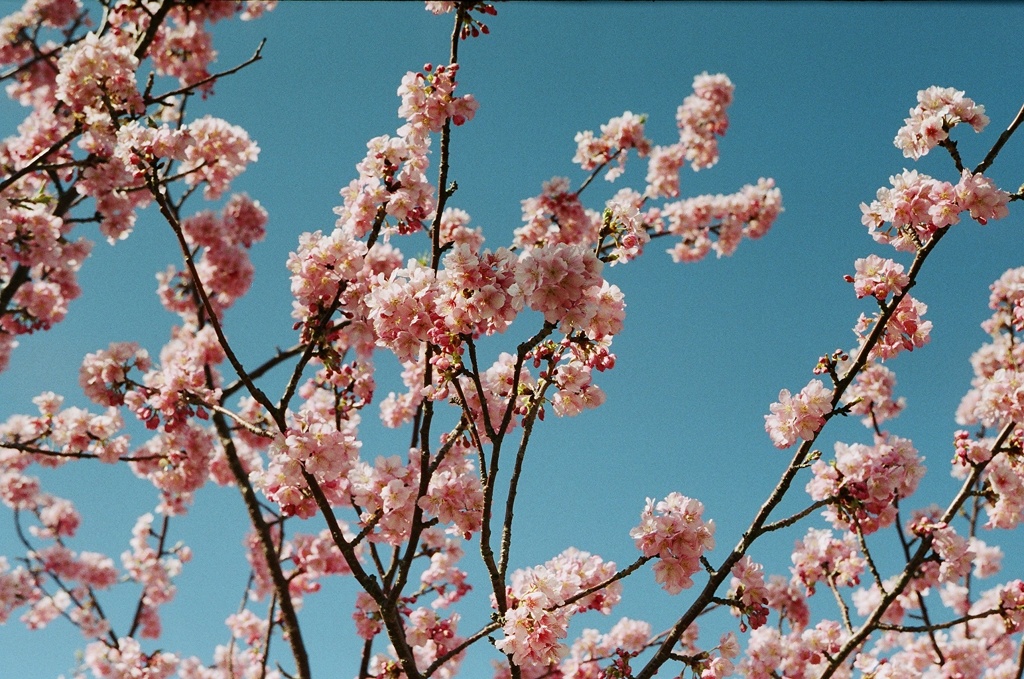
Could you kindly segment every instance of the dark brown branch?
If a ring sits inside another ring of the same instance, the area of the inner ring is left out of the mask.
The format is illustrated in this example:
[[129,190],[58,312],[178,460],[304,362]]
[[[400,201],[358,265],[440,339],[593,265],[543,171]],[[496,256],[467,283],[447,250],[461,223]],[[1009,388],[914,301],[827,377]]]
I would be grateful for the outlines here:
[[523,430],[509,484],[508,494],[506,500],[505,516],[502,526],[502,534],[498,565],[498,572],[503,582],[506,576],[511,546],[515,502],[517,497],[518,484],[522,470],[526,452],[532,432],[533,426],[544,402],[544,393],[554,383],[548,380],[543,386],[533,397],[533,401],[522,424]]
[[[248,373],[250,378],[254,380],[258,379],[275,367],[287,360],[301,353],[307,345],[299,344],[283,350],[278,349],[276,355]],[[245,386],[240,379],[223,388],[222,393],[225,397],[229,396]]]
[[186,240],[180,223],[170,204],[170,200],[164,188],[157,185],[151,181],[151,177],[147,177],[147,182],[163,216],[171,227],[178,241],[186,265],[193,282],[193,286],[200,299],[220,344],[234,370],[249,392],[274,418],[281,430],[285,429],[283,418],[263,391],[254,384],[231,347],[223,331],[221,324],[205,290],[195,264],[191,250]]
[[1005,144],[1024,120],[1024,105],[1022,105],[1016,116],[1006,130],[1003,131],[991,149],[980,164],[974,169],[973,174],[981,173],[988,169],[994,161]]
[[611,584],[630,575],[655,557],[641,556],[629,566],[603,581],[572,596],[550,610],[555,610],[572,604],[594,593],[604,589]]
[[296,611],[292,603],[288,583],[283,573],[274,540],[269,526],[263,516],[257,497],[239,457],[231,436],[231,432],[222,414],[215,413],[212,418],[227,459],[231,471],[246,507],[250,522],[257,534],[264,557],[271,575],[275,593],[280,603],[284,631],[296,664],[296,674],[301,679],[310,679],[309,661],[302,637]]
[[457,655],[474,643],[485,637],[492,632],[502,627],[501,624],[495,622],[489,624],[454,647],[436,659],[424,672],[424,677],[429,677],[449,660]]
[[76,121],[70,130],[60,139],[55,142],[48,148],[42,151],[26,164],[11,174],[2,181],[0,181],[0,192],[2,192],[23,176],[32,172],[38,170],[44,159],[52,153],[59,150],[82,132],[81,122]]
[[[877,629],[882,617],[888,608],[905,589],[931,549],[933,539],[931,535],[923,536],[917,549],[913,554],[890,592],[883,594],[882,599],[873,612],[857,631],[846,641],[841,649],[832,659],[819,679],[827,679],[832,676],[849,655],[866,640],[869,635]],[[982,475],[988,463],[984,462],[975,466],[957,494],[938,521],[947,523],[954,517],[969,496],[975,483]],[[990,450],[997,451],[1010,436],[1016,427],[1016,423],[1010,422],[1003,429]]]
[[788,527],[796,523],[818,509],[827,506],[833,502],[829,499],[825,499],[814,502],[813,504],[791,516],[771,523],[764,526],[761,530],[762,534]]
[[208,83],[213,82],[220,78],[233,74],[262,59],[261,53],[266,41],[264,37],[260,42],[252,56],[244,62],[224,71],[214,74],[176,90],[170,91],[154,97],[147,99],[146,104],[157,103],[164,103],[165,100],[171,97],[193,92],[197,88]]

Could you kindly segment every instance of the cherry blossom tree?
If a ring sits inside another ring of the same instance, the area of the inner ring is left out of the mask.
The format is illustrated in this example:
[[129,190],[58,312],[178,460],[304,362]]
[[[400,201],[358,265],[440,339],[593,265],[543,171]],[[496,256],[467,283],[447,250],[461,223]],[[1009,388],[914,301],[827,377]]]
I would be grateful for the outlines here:
[[[9,95],[30,111],[17,132],[0,143],[0,370],[17,360],[17,345],[63,321],[82,292],[76,280],[92,245],[81,232],[89,224],[111,243],[130,238],[140,210],[157,212],[179,246],[181,265],[158,273],[158,298],[178,323],[156,356],[134,341],[83,349],[78,381],[92,408],[73,407],[43,384],[32,411],[0,424],[0,497],[19,539],[0,556],[0,624],[71,625],[83,634],[80,677],[304,677],[345,672],[358,677],[454,677],[468,653],[492,656],[497,678],[701,677],[1020,677],[1024,669],[1024,582],[1001,572],[1001,548],[982,539],[986,530],[1015,530],[1024,515],[1024,352],[1024,268],[1009,270],[992,284],[986,343],[971,358],[975,376],[960,406],[948,456],[961,486],[942,506],[916,504],[915,492],[929,480],[913,440],[884,428],[906,406],[887,361],[928,344],[932,328],[926,303],[910,294],[948,231],[1002,219],[1022,193],[1004,191],[986,174],[1024,117],[1023,108],[975,165],[961,157],[955,136],[990,125],[984,107],[953,87],[926,87],[895,136],[895,145],[913,162],[941,147],[951,163],[945,180],[905,168],[861,206],[861,221],[880,248],[852,261],[847,279],[867,310],[850,323],[857,341],[820,356],[797,393],[782,389],[763,417],[768,441],[792,457],[741,535],[722,535],[700,499],[674,492],[636,507],[635,560],[621,565],[571,546],[533,567],[512,569],[513,519],[534,430],[603,405],[602,375],[617,367],[612,341],[625,327],[625,297],[613,276],[658,241],[676,263],[731,256],[744,240],[765,237],[784,208],[773,180],[759,177],[727,194],[682,197],[679,173],[715,166],[735,87],[725,74],[697,74],[676,112],[677,137],[648,139],[645,117],[629,111],[575,137],[579,181],[555,176],[522,202],[522,224],[493,250],[462,208],[450,163],[456,128],[471,124],[480,105],[458,83],[475,40],[485,40],[496,8],[484,2],[426,2],[427,10],[453,25],[447,62],[409,71],[398,86],[400,126],[372,139],[340,197],[334,229],[302,233],[287,259],[296,343],[249,365],[236,352],[227,311],[249,291],[255,273],[248,251],[264,237],[269,214],[256,199],[232,190],[232,183],[260,154],[242,127],[209,115],[190,117],[188,104],[263,57],[260,44],[246,62],[215,72],[210,24],[260,18],[273,2],[109,1],[90,11],[75,0],[31,0],[0,24],[0,56]],[[161,615],[193,553],[170,530],[210,482],[238,490],[247,513],[245,600],[207,656],[189,656],[161,646]],[[154,509],[138,518],[120,556],[81,549],[74,537],[84,517],[70,501],[45,490],[45,479],[84,464],[126,466],[153,489]],[[300,606],[333,577],[356,591],[350,629],[364,649],[348,668],[313,666]],[[665,630],[638,619],[594,619],[590,611],[611,615],[631,575],[650,571],[679,617]],[[800,529],[788,571],[772,573],[752,557],[754,544]],[[382,426],[409,431],[408,448],[375,455],[363,450],[361,426],[378,417]],[[645,180],[588,207],[593,181],[623,181],[626,168],[646,163]],[[378,397],[374,373],[382,355],[398,360],[405,391]],[[847,415],[862,420],[867,436],[820,450],[832,422]],[[486,593],[490,622],[471,629],[460,623],[471,587]],[[122,620],[103,604],[117,588],[135,592],[133,614]],[[263,378],[273,369],[289,375],[278,392]],[[718,615],[721,635],[697,629]],[[712,552],[717,540],[736,544],[728,553]],[[898,563],[878,553],[895,542]],[[484,577],[470,582],[470,558]]]

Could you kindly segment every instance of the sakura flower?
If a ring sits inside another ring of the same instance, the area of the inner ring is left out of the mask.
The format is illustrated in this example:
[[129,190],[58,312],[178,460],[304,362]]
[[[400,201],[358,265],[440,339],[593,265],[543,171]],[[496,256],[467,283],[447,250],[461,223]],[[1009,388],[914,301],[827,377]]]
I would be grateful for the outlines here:
[[892,260],[882,258],[875,255],[870,255],[866,258],[860,258],[855,261],[856,274],[852,277],[845,277],[849,282],[853,282],[856,295],[860,298],[870,295],[883,302],[887,299],[890,294],[896,294],[902,291],[909,282],[909,278],[904,272],[904,266]]
[[205,183],[204,194],[208,199],[216,199],[226,192],[232,180],[244,171],[246,166],[257,159],[260,148],[251,141],[246,131],[223,120],[209,116],[205,116],[187,125],[187,130],[195,142],[186,149],[186,158],[181,167],[181,172],[186,174],[185,181],[190,187]]
[[407,121],[407,126],[399,130],[400,135],[414,139],[425,136],[431,132],[440,132],[445,121],[450,120],[456,125],[461,125],[473,118],[479,105],[471,94],[458,97],[452,96],[456,85],[455,76],[458,70],[458,64],[440,65],[433,69],[428,63],[423,72],[409,72],[403,78],[397,94],[403,99],[398,114]]
[[641,157],[646,156],[651,148],[650,141],[644,137],[645,116],[626,111],[621,117],[614,117],[600,127],[601,135],[597,138],[591,130],[576,133],[577,150],[572,162],[578,163],[583,170],[593,170],[616,159],[617,165],[606,172],[605,179],[613,182],[624,170],[627,150],[635,148]]
[[79,374],[79,383],[88,397],[95,403],[108,406],[123,404],[125,390],[131,387],[127,374],[132,367],[144,373],[149,371],[151,364],[148,352],[134,343],[120,343],[114,342],[107,349],[85,355]]
[[680,133],[680,143],[685,149],[685,158],[690,161],[694,171],[712,166],[718,161],[718,147],[716,137],[724,135],[728,127],[727,107],[731,104],[734,90],[732,82],[723,74],[710,75],[706,72],[694,78],[693,87],[694,93],[688,96],[678,109],[676,118]]
[[764,579],[764,569],[762,565],[755,562],[748,555],[744,555],[732,570],[732,576],[730,591],[730,596],[738,599],[741,605],[733,609],[734,613],[745,616],[750,622],[750,628],[757,629],[767,621],[768,607],[768,593]]
[[984,108],[965,96],[963,91],[934,86],[917,92],[918,105],[913,109],[895,138],[894,144],[901,149],[906,157],[917,159],[926,154],[937,145],[948,138],[948,132],[957,124],[966,123],[972,126],[976,132],[982,131],[989,121]]
[[860,556],[855,536],[846,532],[841,539],[834,538],[832,531],[810,528],[802,540],[796,543],[792,557],[793,566],[791,568],[795,582],[802,583],[809,593],[813,593],[817,583],[824,581],[840,586],[853,586],[859,583],[859,578],[866,564],[865,560]]
[[641,523],[629,532],[639,550],[647,557],[659,557],[654,569],[657,581],[672,595],[694,585],[691,576],[701,569],[700,558],[705,551],[714,547],[715,524],[713,520],[706,521],[702,518],[704,507],[700,501],[671,492],[664,500],[656,502],[649,497],[641,518]]
[[543,183],[542,195],[522,201],[522,214],[525,225],[516,229],[513,244],[518,247],[536,247],[556,243],[587,245],[596,241],[601,227],[600,215],[585,210],[577,194],[570,191],[568,178],[556,177]]
[[779,401],[770,405],[770,413],[765,416],[765,428],[777,448],[783,449],[791,446],[799,439],[812,440],[824,424],[826,416],[832,411],[831,398],[833,393],[819,380],[812,380],[800,393],[794,396],[786,389],[780,390]]
[[128,46],[118,43],[113,33],[100,37],[94,33],[88,33],[84,39],[65,50],[57,64],[56,98],[67,104],[74,111],[85,115],[106,110],[104,102],[108,102],[116,110],[129,113],[140,113],[143,106],[141,96],[138,92],[135,75],[139,63]]
[[[870,352],[869,357],[873,360],[882,361],[893,358],[904,350],[909,351],[922,347],[930,341],[930,335],[933,325],[931,321],[924,320],[923,316],[927,310],[928,306],[907,294],[901,299],[894,312],[890,315],[884,331]],[[875,323],[879,320],[880,314],[876,313],[870,320],[863,313],[859,318],[854,330],[862,343],[867,340]]]
[[845,397],[850,404],[850,413],[864,416],[862,420],[865,426],[872,427],[898,415],[905,408],[906,398],[893,399],[893,393],[896,382],[895,375],[892,371],[879,363],[869,363],[859,373],[846,392]]
[[618,583],[614,583],[568,606],[562,605],[568,598],[605,581],[615,573],[615,565],[590,554],[570,548],[544,565],[514,572],[507,596],[510,603],[503,626],[505,637],[494,644],[497,649],[513,656],[513,661],[531,670],[540,670],[558,662],[567,649],[559,640],[565,638],[572,613],[595,609],[607,614],[618,601],[620,589]]
[[967,210],[973,219],[984,225],[991,219],[1000,219],[1008,215],[1009,194],[995,186],[992,180],[980,174],[973,174],[965,169],[960,180],[954,189],[958,204],[962,210]]
[[826,518],[838,528],[856,526],[866,534],[892,523],[896,516],[895,501],[912,495],[925,471],[917,452],[909,440],[887,435],[876,437],[874,445],[836,443],[834,464],[819,460],[811,466],[814,477],[807,485],[807,491],[814,500],[836,500],[823,511]]
[[637,206],[643,199],[637,194],[628,194],[617,196],[606,204],[604,220],[611,230],[615,245],[609,256],[611,265],[632,260],[642,254],[644,246],[651,240],[644,226],[643,219]]

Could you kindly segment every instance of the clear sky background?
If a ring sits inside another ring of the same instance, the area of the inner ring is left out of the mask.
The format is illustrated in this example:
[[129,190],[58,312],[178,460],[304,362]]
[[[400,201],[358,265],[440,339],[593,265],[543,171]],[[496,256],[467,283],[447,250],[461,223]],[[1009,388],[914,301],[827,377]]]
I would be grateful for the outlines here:
[[[763,241],[744,243],[732,258],[675,266],[657,241],[640,261],[605,272],[627,295],[626,329],[613,343],[618,367],[597,379],[609,397],[605,406],[574,419],[548,418],[534,435],[517,511],[513,566],[535,566],[572,545],[625,566],[639,555],[628,536],[647,498],[675,491],[701,499],[718,525],[716,563],[731,548],[791,457],[771,447],[762,419],[781,389],[805,386],[819,354],[853,346],[852,324],[873,305],[857,299],[844,279],[857,257],[893,252],[874,243],[860,223],[860,205],[906,166],[955,182],[953,163],[938,151],[914,165],[891,142],[921,88],[952,85],[985,106],[993,124],[982,135],[956,130],[965,164],[975,166],[1024,102],[1023,6],[1011,4],[500,3],[488,37],[462,43],[459,90],[480,100],[478,117],[454,133],[452,176],[460,186],[451,204],[468,211],[494,248],[508,244],[521,219],[520,200],[539,194],[542,182],[559,174],[579,183],[584,175],[572,163],[574,134],[628,111],[649,114],[648,135],[656,144],[676,141],[675,112],[699,72],[726,72],[737,87],[719,165],[707,171],[683,173],[682,194],[729,193],[768,175],[781,187],[786,211]],[[190,115],[214,114],[246,128],[261,148],[260,159],[233,186],[259,200],[269,212],[268,238],[252,250],[258,274],[252,290],[227,316],[227,332],[247,366],[294,342],[285,261],[301,232],[333,228],[339,189],[352,179],[368,139],[398,127],[396,90],[404,72],[446,60],[452,18],[431,16],[420,3],[284,3],[259,22],[218,24],[214,34],[222,69],[246,59],[265,36],[264,60],[217,85],[214,98],[190,104]],[[913,439],[930,469],[914,507],[949,499],[952,415],[971,377],[968,356],[983,342],[989,284],[1009,267],[1024,265],[1020,212],[1014,204],[1010,218],[981,227],[970,221],[955,227],[932,256],[915,292],[935,325],[931,345],[891,362],[909,407],[888,429]],[[80,276],[84,294],[55,330],[23,339],[0,383],[0,418],[35,410],[29,399],[46,389],[67,395],[67,404],[86,405],[76,382],[81,358],[113,341],[136,340],[156,356],[176,319],[158,306],[154,274],[179,259],[169,228],[153,210],[143,214],[131,239],[112,247],[100,240]],[[210,660],[214,646],[229,639],[222,620],[237,607],[247,579],[241,541],[247,525],[237,490],[209,487],[200,492],[191,514],[173,522],[171,538],[192,545],[196,556],[180,577],[178,599],[162,609],[165,635],[157,647]],[[86,519],[71,548],[121,554],[137,516],[155,507],[156,492],[125,469],[84,462],[44,476],[47,491],[73,499]],[[315,677],[353,677],[359,666],[351,614],[355,583],[338,581],[307,601],[301,615]],[[0,629],[0,679],[32,679],[70,673],[82,636],[59,620],[42,633],[29,633],[15,619]],[[690,603],[686,592],[671,599],[646,570],[627,581],[623,602],[608,620],[590,613],[581,624],[607,630],[621,615],[647,619],[660,631]],[[383,431],[369,410],[363,419],[364,455],[404,454],[409,431]],[[1024,181],[1024,136],[1010,142],[989,174],[1010,192]],[[620,186],[642,187],[647,164],[631,156],[626,174],[611,186],[600,179],[583,195],[595,210]],[[788,551],[804,529],[796,527],[753,550],[772,572],[787,573]],[[868,431],[854,421],[831,424],[818,445],[828,453],[834,441],[871,442]],[[473,566],[477,595],[463,611],[462,635],[488,621],[480,569]],[[466,660],[465,677],[487,676],[495,651],[483,645]],[[378,397],[400,387],[395,362],[379,360]],[[10,514],[0,510],[0,554],[17,555]],[[6,99],[0,106],[1,128],[10,135],[25,113]],[[489,347],[495,354],[534,332],[521,323]],[[123,631],[132,600],[114,595],[107,609]],[[428,249],[423,238],[399,244],[408,257]],[[272,394],[284,378],[272,373],[265,384]],[[803,507],[802,479],[789,508]]]

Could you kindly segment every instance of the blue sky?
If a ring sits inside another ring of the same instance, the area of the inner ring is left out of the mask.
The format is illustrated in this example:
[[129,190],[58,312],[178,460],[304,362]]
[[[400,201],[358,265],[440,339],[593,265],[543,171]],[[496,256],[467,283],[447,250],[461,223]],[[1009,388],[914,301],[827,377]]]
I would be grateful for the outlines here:
[[[677,266],[655,244],[640,261],[605,272],[627,295],[626,329],[614,344],[618,367],[598,378],[609,399],[604,407],[567,421],[549,417],[534,437],[517,509],[513,566],[540,564],[571,545],[626,565],[638,555],[627,535],[648,498],[676,491],[699,498],[718,525],[719,552],[730,549],[790,457],[773,449],[763,429],[763,416],[781,388],[798,389],[808,382],[818,355],[853,345],[852,324],[871,304],[857,300],[842,278],[866,254],[893,255],[868,237],[857,207],[905,166],[951,180],[953,165],[939,152],[914,165],[891,142],[921,88],[953,85],[984,106],[993,123],[983,135],[957,129],[965,164],[975,165],[1024,101],[1020,80],[1024,6],[1000,4],[501,3],[489,36],[461,44],[460,91],[480,100],[478,117],[454,133],[452,176],[461,187],[451,203],[468,211],[493,248],[507,244],[520,221],[520,203],[553,176],[584,177],[571,162],[574,136],[628,110],[649,115],[648,134],[657,144],[675,141],[675,112],[698,72],[726,72],[737,87],[719,165],[697,174],[684,170],[682,194],[730,193],[764,175],[776,178],[786,211],[763,241],[744,242],[733,258]],[[369,138],[396,130],[397,86],[404,72],[445,60],[451,19],[433,17],[418,3],[284,3],[261,21],[218,25],[214,36],[222,68],[243,61],[266,36],[265,59],[218,85],[215,97],[190,105],[193,116],[208,112],[245,127],[261,147],[260,160],[235,182],[269,210],[268,238],[252,251],[258,273],[252,292],[227,315],[227,332],[249,366],[294,342],[285,261],[303,231],[332,228],[339,189],[351,180]],[[916,506],[948,497],[953,412],[971,377],[968,355],[982,343],[989,284],[1009,267],[1023,265],[1019,210],[985,227],[963,222],[939,246],[915,291],[936,326],[930,346],[892,362],[909,410],[889,428],[914,440],[930,469]],[[84,406],[76,374],[82,356],[114,341],[137,340],[156,355],[175,321],[156,301],[154,274],[177,260],[171,233],[152,210],[143,214],[132,238],[113,247],[100,240],[80,276],[85,295],[72,304],[69,319],[49,333],[24,338],[0,380],[0,417],[32,410],[31,397],[51,389]],[[197,553],[180,578],[178,600],[164,608],[164,649],[210,658],[214,645],[228,640],[222,619],[236,608],[246,582],[240,542],[246,523],[236,491],[209,487],[172,531]],[[127,471],[95,464],[78,464],[44,476],[49,491],[75,499],[86,520],[72,548],[121,553],[136,516],[153,508],[156,494]],[[339,581],[308,600],[302,616],[316,676],[354,677],[358,664],[349,616],[355,590]],[[50,677],[69,672],[82,638],[65,624],[29,634],[14,620],[0,630],[0,679]],[[673,599],[656,589],[647,571],[627,582],[623,603],[608,620],[588,616],[583,624],[605,630],[621,616],[646,618],[661,630],[689,603],[685,592]],[[1000,187],[1013,191],[1024,179],[1024,138],[1013,139],[990,172]],[[402,453],[409,433],[381,430],[367,412],[364,451],[371,456]],[[621,186],[642,187],[646,164],[631,157],[626,174],[612,185],[599,180],[583,195],[594,209]],[[801,533],[795,528],[753,551],[774,572],[786,572],[788,550]],[[856,421],[831,425],[819,445],[871,440]],[[482,646],[466,663],[466,676],[484,676],[495,651]],[[379,396],[400,385],[393,361],[379,360]],[[9,514],[0,510],[0,554],[16,554]],[[0,103],[0,122],[9,134],[24,115],[15,103]],[[533,332],[519,325],[489,347],[496,353]],[[463,634],[487,620],[479,606],[463,611]],[[426,241],[401,245],[407,257],[426,250]],[[271,374],[266,388],[279,388],[281,376]],[[113,598],[114,616],[130,602]]]

